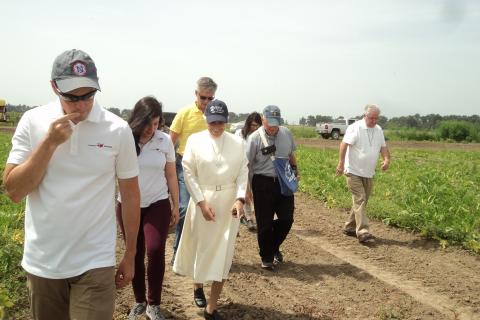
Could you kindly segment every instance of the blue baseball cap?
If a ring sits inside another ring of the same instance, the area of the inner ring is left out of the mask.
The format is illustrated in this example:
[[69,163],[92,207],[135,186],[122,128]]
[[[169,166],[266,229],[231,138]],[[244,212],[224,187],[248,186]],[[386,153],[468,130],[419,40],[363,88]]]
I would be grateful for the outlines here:
[[281,122],[281,115],[279,107],[273,105],[269,105],[263,109],[263,115],[266,119],[268,123],[269,126],[279,126]]
[[210,101],[207,105],[205,112],[206,119],[207,123],[211,123],[217,121],[227,123],[228,121],[228,110],[227,106],[223,101],[219,100],[215,99],[217,100]]

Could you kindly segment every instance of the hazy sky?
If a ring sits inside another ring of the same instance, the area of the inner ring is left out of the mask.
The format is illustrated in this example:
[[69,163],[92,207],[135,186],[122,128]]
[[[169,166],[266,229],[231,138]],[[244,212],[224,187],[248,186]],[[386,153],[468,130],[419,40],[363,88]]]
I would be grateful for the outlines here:
[[0,0],[0,40],[3,47],[0,54],[0,97],[12,104],[41,105],[55,98],[49,84],[52,63],[56,56],[67,49],[77,48],[88,52],[96,62],[102,91],[96,98],[105,107],[131,108],[142,96],[154,94],[164,105],[165,111],[176,111],[194,101],[195,81],[202,76],[211,76],[219,85],[216,96],[226,102],[231,112],[242,113],[260,111],[268,104],[277,104],[288,122],[297,122],[301,116],[313,115],[350,116],[361,114],[365,103],[377,103],[386,117],[428,113],[473,115],[480,112],[480,1],[474,0],[335,0],[215,1],[211,0],[195,1],[124,1],[98,0],[92,1]]

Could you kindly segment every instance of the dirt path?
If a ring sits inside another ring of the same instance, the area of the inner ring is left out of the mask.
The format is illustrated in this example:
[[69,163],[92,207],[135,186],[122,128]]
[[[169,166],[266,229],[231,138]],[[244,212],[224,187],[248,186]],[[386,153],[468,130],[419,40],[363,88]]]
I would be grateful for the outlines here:
[[[347,212],[324,208],[322,203],[303,194],[296,196],[296,219],[292,230],[283,247],[285,262],[274,272],[260,270],[255,235],[242,228],[237,243],[233,266],[221,300],[220,312],[228,319],[439,319],[480,319],[480,258],[457,248],[440,249],[436,242],[428,241],[408,232],[388,227],[378,222],[372,222],[372,231],[377,237],[376,245],[360,246],[356,239],[342,235],[340,231]],[[192,285],[189,279],[173,274],[169,265],[166,271],[162,302],[163,313],[170,319],[202,319],[202,311],[194,306],[192,299]],[[133,300],[130,286],[120,292],[117,301],[115,319],[125,319]],[[171,258],[171,237],[169,237],[167,261]]]

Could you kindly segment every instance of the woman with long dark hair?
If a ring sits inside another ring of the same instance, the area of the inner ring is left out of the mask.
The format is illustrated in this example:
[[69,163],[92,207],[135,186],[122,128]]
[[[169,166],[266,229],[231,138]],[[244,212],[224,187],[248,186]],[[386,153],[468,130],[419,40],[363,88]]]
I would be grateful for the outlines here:
[[[141,198],[141,216],[137,242],[137,249],[135,259],[135,273],[132,283],[136,303],[129,314],[129,319],[137,319],[145,313],[152,320],[165,319],[160,310],[161,295],[165,266],[165,245],[169,227],[177,223],[179,214],[178,199],[178,186],[175,165],[175,154],[174,147],[170,138],[167,134],[158,130],[159,125],[162,121],[162,104],[154,97],[148,96],[141,99],[136,103],[128,122],[132,130],[136,146],[139,166],[139,183]],[[121,212],[121,198],[117,206],[117,218],[123,233],[123,222]],[[148,257],[147,273],[148,295],[145,284],[145,252]]]
[[[250,134],[257,130],[262,124],[261,115],[257,112],[251,112],[248,116],[242,129],[238,132],[235,133],[242,137],[245,142]],[[241,217],[240,222],[247,227],[249,231],[255,231],[256,227],[253,219],[255,215],[254,210],[253,200],[251,195],[250,188],[246,188],[248,189],[246,197],[246,201],[244,209],[245,211],[245,215]]]
[[259,128],[262,124],[261,115],[257,112],[254,112],[250,113],[245,121],[245,125],[244,126],[241,130],[241,135],[244,140],[247,140],[248,136]]

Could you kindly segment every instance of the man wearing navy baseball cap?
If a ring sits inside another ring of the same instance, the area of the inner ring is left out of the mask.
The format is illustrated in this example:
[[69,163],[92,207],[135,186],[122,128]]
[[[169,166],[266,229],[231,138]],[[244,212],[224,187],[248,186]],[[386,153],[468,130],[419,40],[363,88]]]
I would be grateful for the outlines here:
[[[281,125],[282,121],[280,107],[273,105],[268,105],[262,111],[262,127],[251,134],[247,142],[247,156],[249,163],[249,179],[252,189],[257,227],[258,242],[262,268],[268,270],[274,270],[275,266],[283,262],[283,255],[280,250],[281,245],[287,236],[293,223],[294,203],[294,195],[286,196],[281,193],[278,176],[270,156],[288,159],[297,179],[299,178],[296,158],[294,152],[296,148],[293,137],[289,129]],[[268,148],[262,140],[262,135],[264,135]],[[275,213],[279,219],[274,220]]]
[[[58,319],[113,319],[115,287],[120,288],[128,284],[133,277],[137,235],[139,223],[140,200],[138,184],[138,166],[132,131],[126,122],[100,106],[95,99],[96,92],[100,90],[95,63],[88,54],[80,50],[73,49],[64,52],[55,59],[51,75],[51,86],[58,99],[48,104],[29,110],[22,116],[12,140],[12,146],[4,172],[4,180],[7,194],[16,203],[26,197],[25,228],[25,241],[22,267],[26,270],[32,316],[35,320]],[[114,203],[116,180],[122,197],[123,219],[125,226],[126,250],[115,274],[115,263],[116,225]]]

